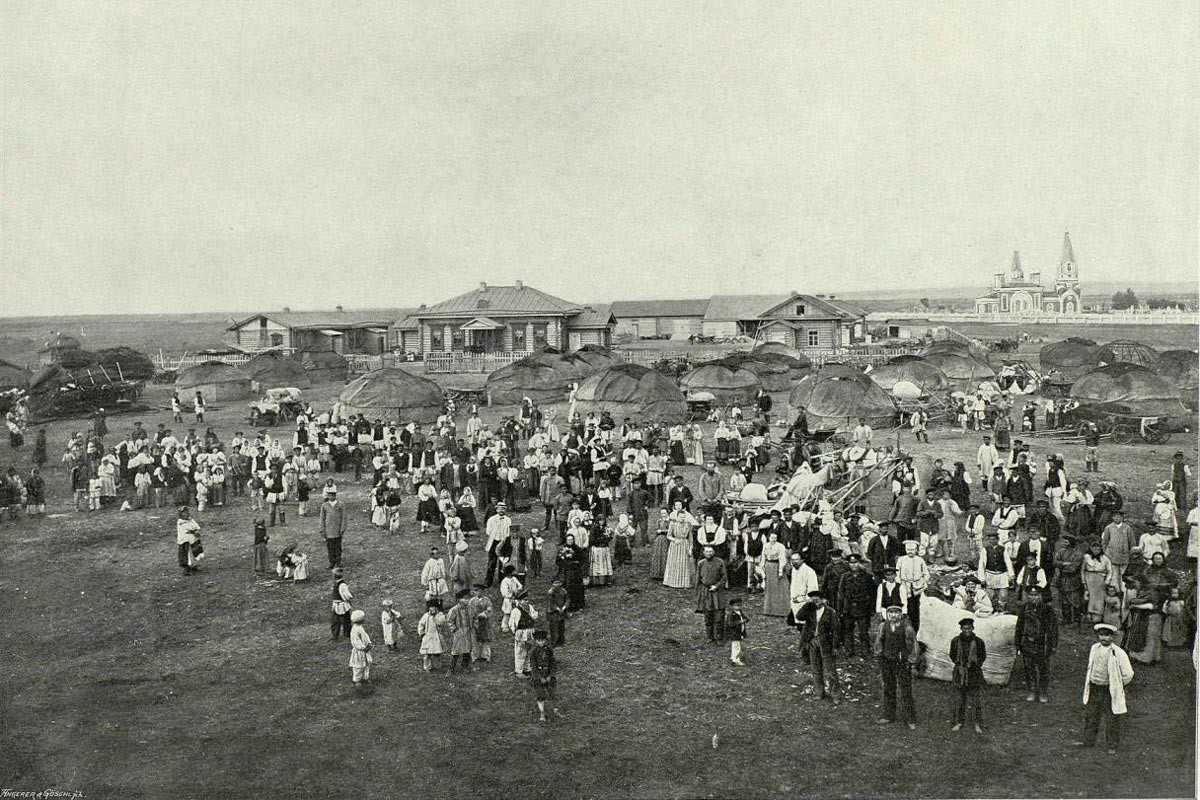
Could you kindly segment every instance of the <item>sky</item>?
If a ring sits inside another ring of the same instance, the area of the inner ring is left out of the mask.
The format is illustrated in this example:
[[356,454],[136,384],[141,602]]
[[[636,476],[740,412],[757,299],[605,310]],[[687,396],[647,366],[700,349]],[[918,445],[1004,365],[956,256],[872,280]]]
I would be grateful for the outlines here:
[[0,315],[413,306],[514,279],[579,302],[796,290],[804,293],[982,285],[1020,249],[1024,266],[1053,275],[1064,231],[1069,229],[1083,280],[1197,280],[1199,143],[1196,68],[1200,3],[1055,3],[509,2],[101,2],[0,3]]

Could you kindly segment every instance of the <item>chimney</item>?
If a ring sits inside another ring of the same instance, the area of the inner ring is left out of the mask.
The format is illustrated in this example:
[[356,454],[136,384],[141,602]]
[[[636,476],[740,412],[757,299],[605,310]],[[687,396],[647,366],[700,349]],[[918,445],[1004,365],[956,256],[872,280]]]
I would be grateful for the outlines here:
[[290,307],[286,306],[284,306],[282,310],[284,311],[282,312],[288,313],[291,311]]
[[424,309],[428,306],[424,303],[421,303],[419,307],[420,309]]
[[340,313],[344,311],[344,309],[342,305],[337,305],[336,307],[336,311]]
[[479,284],[478,291],[480,292],[484,292],[487,290],[487,286],[486,282],[481,281]]
[[515,283],[515,287],[517,290],[521,290],[524,288],[523,283],[521,280],[516,280]]

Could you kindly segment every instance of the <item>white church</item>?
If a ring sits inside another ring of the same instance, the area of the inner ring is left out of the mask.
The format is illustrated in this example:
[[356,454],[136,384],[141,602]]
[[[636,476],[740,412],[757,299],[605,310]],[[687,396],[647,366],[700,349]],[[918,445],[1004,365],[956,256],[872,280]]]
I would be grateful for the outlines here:
[[1047,290],[1042,284],[1040,270],[1034,268],[1027,277],[1021,265],[1019,252],[1014,251],[1012,264],[1007,271],[994,272],[992,286],[988,294],[975,299],[975,310],[977,314],[1017,314],[1033,312],[1065,314],[1077,314],[1082,310],[1078,271],[1069,234],[1064,233],[1061,257],[1053,287]]

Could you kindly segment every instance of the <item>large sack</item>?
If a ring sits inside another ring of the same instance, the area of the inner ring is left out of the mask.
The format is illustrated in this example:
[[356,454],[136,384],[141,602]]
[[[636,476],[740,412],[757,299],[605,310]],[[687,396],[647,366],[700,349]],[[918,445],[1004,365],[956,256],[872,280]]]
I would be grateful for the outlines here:
[[921,676],[951,682],[953,666],[949,656],[950,641],[960,633],[959,620],[969,616],[975,619],[975,633],[983,640],[988,654],[982,666],[985,682],[992,685],[1004,685],[1008,683],[1016,656],[1015,645],[1016,616],[1008,614],[979,617],[967,611],[953,608],[950,604],[931,596],[922,595],[920,609],[920,628],[917,636],[918,642],[924,645],[925,669]]

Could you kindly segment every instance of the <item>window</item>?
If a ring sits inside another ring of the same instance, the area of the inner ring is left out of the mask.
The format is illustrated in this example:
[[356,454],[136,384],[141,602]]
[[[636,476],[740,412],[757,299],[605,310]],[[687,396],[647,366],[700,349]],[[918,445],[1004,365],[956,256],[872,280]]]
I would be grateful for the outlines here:
[[1000,294],[1000,311],[1008,311],[1008,294]]
[[540,348],[546,346],[547,342],[547,335],[548,323],[533,323],[533,330],[534,348]]
[[267,319],[264,317],[260,317],[259,320],[259,324],[260,328],[266,328],[267,326]]
[[282,346],[283,342],[282,334],[278,333],[272,333],[270,336],[271,347],[277,347]]
[[432,351],[443,351],[443,330],[439,327],[431,328],[430,338]]
[[489,308],[490,304],[489,300],[485,299],[479,299],[477,302],[477,309],[485,309]]
[[464,340],[464,332],[460,329],[454,329],[452,332],[452,349],[455,351],[463,351],[465,343]]
[[806,311],[806,307],[802,304],[795,305],[795,313],[797,316],[801,316],[805,315]]
[[809,330],[807,333],[808,345],[811,347],[815,347],[819,345],[819,332],[816,330]]
[[512,334],[513,340],[512,349],[515,351],[526,351],[526,330],[524,325],[519,324],[512,327]]

